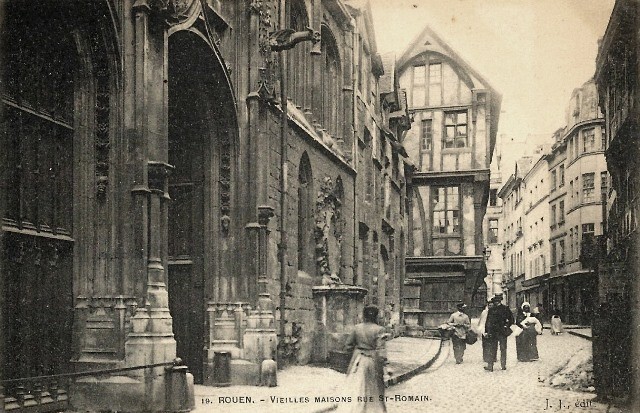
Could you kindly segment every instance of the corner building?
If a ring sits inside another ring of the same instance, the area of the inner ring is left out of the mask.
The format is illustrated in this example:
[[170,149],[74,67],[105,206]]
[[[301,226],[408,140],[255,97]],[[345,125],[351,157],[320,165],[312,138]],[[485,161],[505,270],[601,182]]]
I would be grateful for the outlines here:
[[555,144],[552,151],[554,159],[564,160],[549,166],[550,182],[550,231],[554,233],[550,240],[551,258],[551,306],[560,309],[566,322],[587,325],[592,324],[593,310],[597,299],[596,282],[597,258],[595,247],[603,232],[603,198],[607,195],[609,179],[604,154],[606,146],[606,132],[604,128],[604,119],[597,105],[598,95],[594,81],[590,80],[574,90],[566,110],[566,124],[562,139]]
[[420,327],[434,327],[443,322],[454,309],[457,302],[464,301],[470,305],[472,314],[484,305],[486,297],[476,292],[484,282],[486,268],[483,252],[483,234],[482,223],[489,197],[490,162],[495,144],[501,97],[480,74],[473,69],[435,33],[428,26],[411,43],[398,60],[399,85],[407,91],[409,111],[413,116],[413,125],[403,141],[413,167],[408,188],[408,243],[404,295],[405,319],[407,324]]

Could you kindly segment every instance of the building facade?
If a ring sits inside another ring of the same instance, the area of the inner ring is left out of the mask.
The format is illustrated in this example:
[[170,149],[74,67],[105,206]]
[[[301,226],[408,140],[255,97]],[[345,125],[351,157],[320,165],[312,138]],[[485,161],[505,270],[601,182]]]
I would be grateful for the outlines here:
[[[520,306],[522,302],[529,302],[532,307],[542,304],[544,309],[548,307],[548,290],[550,242],[549,231],[549,204],[548,200],[549,194],[548,163],[544,148],[541,148],[538,158],[523,179],[524,189],[523,203],[524,213],[523,227],[524,253],[524,272],[525,276],[522,282],[522,291],[516,305]],[[553,209],[551,217],[553,220]]]
[[596,295],[595,263],[590,257],[591,253],[587,250],[603,232],[602,197],[608,190],[608,177],[604,156],[605,140],[604,119],[597,106],[598,95],[593,80],[589,80],[579,88],[575,89],[568,104],[562,151],[566,153],[564,162],[560,162],[548,170],[550,174],[551,195],[555,201],[550,202],[551,216],[550,226],[558,235],[551,243],[551,259],[552,273],[556,280],[553,297],[553,307],[558,307],[568,323],[591,325]]
[[503,227],[502,199],[497,195],[502,185],[502,171],[500,167],[501,155],[500,140],[495,147],[493,158],[490,167],[490,189],[487,209],[483,223],[484,246],[483,251],[485,258],[487,270],[487,277],[485,278],[486,290],[486,298],[489,299],[498,293],[502,293],[502,263]]
[[595,384],[598,395],[603,398],[616,397],[627,399],[632,410],[640,410],[640,370],[637,355],[640,351],[640,310],[638,306],[640,293],[638,222],[638,178],[640,171],[638,167],[638,133],[640,114],[639,73],[638,62],[640,26],[640,7],[636,1],[618,0],[615,5],[598,52],[595,79],[599,96],[599,107],[604,114],[606,133],[606,165],[611,178],[606,200],[605,246],[597,242],[594,255],[599,260],[597,287],[597,309],[594,324],[594,339],[593,343]]
[[[555,214],[555,222],[548,221],[549,229],[549,242],[553,242],[556,248],[553,257],[550,256],[549,293],[549,300],[548,311],[562,308],[564,298],[572,292],[566,290],[565,281],[563,277],[564,271],[564,259],[561,270],[556,260],[560,241],[563,248],[570,247],[566,258],[573,261],[573,252],[575,245],[570,242],[567,245],[566,217],[567,195],[569,186],[566,179],[567,142],[565,138],[565,127],[555,130],[553,137],[553,144],[547,156],[548,169],[548,181],[552,183],[549,187],[549,197],[548,202],[549,214],[551,218],[551,207]],[[562,212],[562,223],[558,222],[560,210]]]
[[[511,307],[518,307],[524,300],[534,305],[540,304],[547,312],[558,309],[566,322],[589,325],[592,321],[596,294],[595,272],[597,264],[593,250],[596,240],[603,232],[603,197],[610,186],[604,158],[605,137],[604,120],[596,104],[598,97],[593,79],[574,90],[567,106],[566,125],[554,132],[550,149],[545,144],[538,148],[535,163],[530,156],[516,162],[516,171],[499,192],[505,202],[504,214],[505,222],[504,271],[510,274],[504,279]],[[519,240],[524,237],[524,246]]]
[[516,162],[514,171],[504,184],[498,193],[503,203],[503,249],[502,253],[503,263],[503,288],[507,304],[510,308],[514,308],[521,302],[525,272],[525,263],[524,256],[525,252],[524,230],[523,232],[525,204],[523,200],[525,188],[523,179],[532,166],[532,157],[523,157]]
[[407,250],[404,298],[406,323],[422,327],[434,327],[442,323],[455,308],[456,302],[465,301],[473,308],[472,313],[484,305],[486,294],[476,294],[486,275],[482,224],[489,195],[489,168],[495,144],[501,97],[484,78],[469,66],[432,29],[426,28],[410,44],[397,63],[400,87],[407,91],[409,111],[413,116],[413,126],[403,141],[413,167],[408,188],[408,215]]
[[[405,162],[401,139],[410,122],[395,80],[379,85],[385,69],[377,52],[367,3],[330,0],[253,1],[249,2],[112,0],[103,2],[2,2],[6,13],[2,33],[7,59],[3,59],[2,178],[2,349],[2,380],[101,369],[145,367],[117,375],[129,383],[124,390],[114,379],[77,378],[69,388],[74,408],[175,411],[168,388],[163,364],[180,357],[198,383],[215,384],[220,352],[230,354],[230,382],[258,385],[262,361],[273,359],[285,363],[326,362],[349,327],[358,321],[365,299],[384,308],[383,322],[399,325],[404,251],[403,201]],[[188,389],[186,369],[175,367],[175,374]],[[16,390],[5,386],[5,396]]]

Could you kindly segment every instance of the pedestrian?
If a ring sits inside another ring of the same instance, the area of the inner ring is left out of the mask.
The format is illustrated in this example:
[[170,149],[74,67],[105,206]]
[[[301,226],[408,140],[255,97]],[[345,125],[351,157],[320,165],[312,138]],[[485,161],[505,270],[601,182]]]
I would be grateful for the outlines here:
[[355,325],[346,342],[346,350],[353,352],[347,373],[345,394],[351,396],[351,402],[338,405],[337,413],[386,413],[386,407],[384,399],[384,368],[387,363],[386,348],[386,336],[384,327],[377,324],[379,309],[375,306],[366,306],[363,312],[364,322]]
[[516,349],[518,361],[524,362],[535,361],[539,359],[537,344],[537,335],[542,333],[542,326],[540,322],[531,312],[530,304],[528,302],[524,302],[518,312],[516,318],[516,324],[523,330],[521,334],[516,337]]
[[561,312],[558,307],[555,307],[551,318],[551,331],[552,335],[558,335],[563,333],[563,329],[562,318]]
[[502,304],[502,294],[496,294],[491,300],[493,305],[488,309],[483,340],[486,340],[487,350],[487,365],[484,369],[492,373],[493,366],[497,359],[497,355],[498,345],[500,348],[500,361],[502,370],[506,370],[507,346],[507,338],[511,333],[511,326],[514,321],[513,315],[507,306]]
[[481,313],[478,321],[476,325],[475,329],[481,339],[482,343],[483,361],[487,364],[491,358],[490,357],[489,347],[487,344],[487,340],[484,336],[486,323],[487,314],[489,309],[493,304],[490,298],[487,303]]
[[482,343],[483,361],[486,363],[488,363],[490,359],[489,355],[490,355],[486,337],[483,335],[485,334],[486,320],[489,308],[493,305],[492,301],[489,299],[486,304],[480,315],[476,325],[472,327],[480,338]]
[[451,314],[447,322],[451,326],[453,327],[454,331],[451,337],[455,360],[457,365],[463,363],[464,352],[466,348],[466,341],[467,333],[471,326],[470,320],[469,316],[465,313],[466,305],[463,303],[458,303],[456,306],[458,310]]

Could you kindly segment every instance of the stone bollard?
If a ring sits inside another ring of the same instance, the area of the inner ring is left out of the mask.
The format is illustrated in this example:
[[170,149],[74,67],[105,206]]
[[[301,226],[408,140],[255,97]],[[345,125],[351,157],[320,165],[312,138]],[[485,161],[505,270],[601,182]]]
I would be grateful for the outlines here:
[[188,370],[187,366],[176,365],[165,368],[166,386],[166,392],[165,409],[169,412],[186,412],[195,409],[194,385],[193,376]]
[[277,365],[275,361],[271,359],[267,359],[261,362],[260,385],[262,386],[273,387],[277,386]]

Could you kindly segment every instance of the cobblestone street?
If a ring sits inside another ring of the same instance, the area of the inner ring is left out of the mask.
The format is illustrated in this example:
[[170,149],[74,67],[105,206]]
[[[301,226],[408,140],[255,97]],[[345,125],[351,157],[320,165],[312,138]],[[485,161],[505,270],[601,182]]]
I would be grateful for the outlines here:
[[[596,394],[556,389],[540,382],[558,369],[574,354],[583,349],[589,350],[592,344],[585,339],[566,333],[560,336],[552,336],[547,329],[544,334],[538,337],[539,361],[528,363],[517,362],[514,338],[509,338],[507,370],[501,371],[498,363],[494,372],[486,372],[483,367],[480,342],[467,347],[463,364],[456,365],[449,344],[445,345],[436,362],[425,372],[387,389],[387,405],[389,413],[456,412],[514,412],[518,413],[557,412],[623,412],[592,401]],[[238,386],[223,388],[196,386],[196,411],[254,412],[258,409],[263,412],[276,412],[293,411],[314,413],[333,410],[337,406],[330,396],[341,396],[345,376],[330,369],[307,366],[293,366],[279,373],[279,386],[274,388]],[[413,356],[424,359],[429,354],[435,355],[435,348],[430,341],[411,339],[398,339],[394,344],[393,359],[398,363]],[[406,348],[413,343],[414,349]]]
[[[448,412],[516,412],[520,413],[547,412],[606,412],[608,406],[589,401],[596,395],[589,393],[573,392],[555,389],[538,382],[553,372],[573,354],[582,348],[591,346],[590,342],[582,338],[567,334],[553,337],[548,331],[537,339],[540,358],[537,362],[523,363],[516,361],[515,338],[509,338],[508,348],[507,371],[501,371],[498,362],[493,373],[483,370],[481,342],[467,347],[463,364],[456,366],[450,346],[443,353],[439,361],[426,372],[417,376],[410,380],[388,389],[389,402],[387,403],[389,412]],[[393,401],[397,394],[400,400],[403,396],[418,395],[429,395],[429,401],[422,402],[408,401]]]

